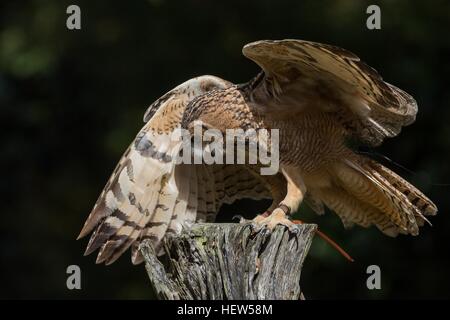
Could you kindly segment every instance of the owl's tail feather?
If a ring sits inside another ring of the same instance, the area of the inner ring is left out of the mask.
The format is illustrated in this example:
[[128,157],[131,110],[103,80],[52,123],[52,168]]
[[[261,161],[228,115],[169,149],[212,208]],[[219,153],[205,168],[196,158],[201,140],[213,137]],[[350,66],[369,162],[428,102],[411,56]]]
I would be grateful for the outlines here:
[[332,181],[331,185],[319,189],[315,191],[326,205],[338,214],[347,228],[355,223],[365,227],[375,225],[384,233],[390,236],[397,236],[398,233],[415,235],[419,234],[419,227],[428,221],[426,216],[437,214],[437,208],[425,195],[411,184],[392,171],[373,160],[365,157],[358,156],[351,159],[346,159],[342,162],[334,164],[330,170]]

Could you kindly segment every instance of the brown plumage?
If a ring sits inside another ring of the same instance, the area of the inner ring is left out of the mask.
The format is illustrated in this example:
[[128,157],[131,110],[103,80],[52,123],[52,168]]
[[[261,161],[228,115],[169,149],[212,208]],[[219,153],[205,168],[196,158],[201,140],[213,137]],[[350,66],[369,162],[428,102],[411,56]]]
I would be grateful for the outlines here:
[[[105,188],[80,234],[80,238],[93,231],[86,254],[100,248],[97,262],[113,263],[127,248],[132,247],[132,261],[139,264],[142,260],[136,245],[143,239],[151,239],[158,248],[165,234],[179,232],[186,225],[198,220],[213,221],[222,203],[230,203],[240,198],[273,199],[269,217],[259,216],[254,220],[270,227],[278,223],[289,225],[285,212],[295,212],[303,200],[318,214],[323,214],[325,206],[336,212],[347,228],[355,224],[367,227],[374,225],[387,235],[395,236],[399,233],[417,235],[427,216],[436,214],[437,207],[417,189],[395,173],[373,160],[355,153],[346,143],[348,139],[354,139],[371,146],[379,145],[385,138],[396,136],[402,127],[414,122],[418,107],[413,98],[399,89],[383,81],[376,71],[360,61],[358,57],[348,51],[332,46],[297,40],[277,41],[259,41],[244,46],[243,53],[262,67],[262,72],[246,84],[236,85],[216,77],[206,76],[192,79],[172,90],[156,101],[147,111],[144,118],[147,123],[124,155]],[[169,138],[176,127],[190,128],[195,120],[201,120],[207,127],[223,131],[235,128],[280,129],[280,171],[274,176],[260,176],[258,165],[176,165],[174,160],[180,147]]]

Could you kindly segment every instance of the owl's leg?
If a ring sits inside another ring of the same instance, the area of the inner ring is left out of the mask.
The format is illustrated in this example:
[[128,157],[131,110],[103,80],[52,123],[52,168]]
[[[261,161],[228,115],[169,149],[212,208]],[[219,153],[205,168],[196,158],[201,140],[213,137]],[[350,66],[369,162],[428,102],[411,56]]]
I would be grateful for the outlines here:
[[[273,200],[269,208],[263,213],[256,216],[252,221],[257,222],[267,217],[278,207],[280,202],[285,198],[287,192],[286,181],[284,177],[280,172],[275,175],[267,176],[262,176],[271,194]],[[259,171],[256,173],[259,175]]]
[[281,224],[291,228],[295,224],[288,219],[289,215],[297,211],[306,193],[306,187],[300,174],[300,170],[295,167],[282,165],[281,171],[287,182],[287,193],[283,200],[280,202],[270,215],[263,217],[259,216],[254,219],[254,222],[258,224],[265,225],[270,229],[273,229],[276,225]]

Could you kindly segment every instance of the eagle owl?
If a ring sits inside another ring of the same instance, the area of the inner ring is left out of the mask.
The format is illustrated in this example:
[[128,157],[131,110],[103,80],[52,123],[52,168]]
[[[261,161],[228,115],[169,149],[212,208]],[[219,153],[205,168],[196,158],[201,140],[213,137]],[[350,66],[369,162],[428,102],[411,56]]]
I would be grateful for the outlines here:
[[[166,234],[180,232],[183,227],[197,221],[213,221],[221,205],[243,198],[258,199],[272,199],[272,205],[263,213],[256,216],[255,222],[270,228],[277,224],[292,225],[288,214],[296,212],[303,200],[318,214],[323,214],[326,207],[336,212],[346,228],[356,224],[366,227],[373,225],[387,235],[409,234],[417,235],[427,216],[436,214],[437,208],[424,194],[391,170],[371,159],[352,150],[347,141],[355,140],[370,146],[378,146],[385,138],[397,136],[402,127],[414,122],[417,111],[416,102],[411,96],[394,86],[383,81],[376,71],[364,63],[353,53],[334,46],[299,40],[282,40],[278,41],[258,41],[245,45],[242,53],[261,67],[261,72],[248,83],[237,85],[214,76],[201,76],[187,81],[167,93],[150,105],[144,116],[145,124],[121,159],[100,196],[80,233],[80,239],[93,231],[86,250],[87,255],[99,248],[97,263],[111,264],[131,246],[133,264],[144,261],[137,247],[143,239],[150,239],[157,249]],[[259,175],[256,165],[220,164],[174,164],[178,146],[167,138],[177,128],[190,128],[196,120],[223,132],[232,128],[279,129],[279,172],[274,175]]]

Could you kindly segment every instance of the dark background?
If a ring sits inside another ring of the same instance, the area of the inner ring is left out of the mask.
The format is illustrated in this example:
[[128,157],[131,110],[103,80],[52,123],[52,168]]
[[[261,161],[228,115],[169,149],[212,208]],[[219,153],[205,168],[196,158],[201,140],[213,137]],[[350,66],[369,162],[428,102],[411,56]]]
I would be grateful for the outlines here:
[[[0,298],[153,298],[143,266],[131,266],[128,252],[112,266],[95,265],[95,256],[82,257],[87,239],[74,241],[85,220],[120,156],[142,125],[142,116],[147,106],[168,90],[191,77],[204,74],[213,74],[237,83],[245,82],[257,73],[258,67],[241,55],[243,44],[260,39],[297,38],[338,45],[356,53],[382,74],[385,79],[412,94],[418,101],[419,113],[415,124],[404,129],[399,137],[387,141],[377,151],[412,171],[389,165],[424,191],[438,206],[441,212],[432,219],[433,227],[425,226],[418,237],[388,238],[373,228],[345,231],[335,214],[318,217],[305,210],[300,216],[304,220],[318,223],[321,229],[334,238],[356,258],[355,264],[347,262],[320,239],[315,240],[302,275],[302,284],[307,298],[376,298],[450,298],[449,215],[450,111],[448,86],[450,46],[450,1],[381,1],[382,30],[369,31],[366,27],[366,8],[373,1],[169,1],[165,0],[137,1],[85,1],[38,0],[1,2],[0,8],[0,96],[2,133],[1,154],[2,172],[0,183],[2,204],[0,230],[1,281]],[[82,13],[82,30],[70,31],[66,28],[66,9],[69,4],[80,5]],[[82,272],[82,291],[66,289],[66,267],[72,264],[80,265]],[[372,264],[380,265],[382,275],[382,289],[371,291],[366,288],[366,267]]]

